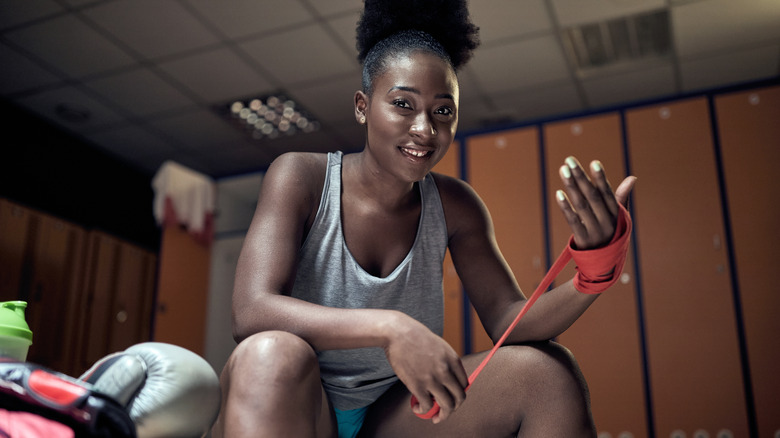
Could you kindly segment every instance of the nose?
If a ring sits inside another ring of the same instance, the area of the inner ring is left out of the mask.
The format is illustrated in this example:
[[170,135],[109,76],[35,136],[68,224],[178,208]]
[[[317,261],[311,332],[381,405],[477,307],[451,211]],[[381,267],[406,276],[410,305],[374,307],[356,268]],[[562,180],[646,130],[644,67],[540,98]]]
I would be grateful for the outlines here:
[[410,127],[409,131],[413,136],[424,137],[429,137],[434,136],[438,133],[430,117],[424,113],[420,113],[414,120]]

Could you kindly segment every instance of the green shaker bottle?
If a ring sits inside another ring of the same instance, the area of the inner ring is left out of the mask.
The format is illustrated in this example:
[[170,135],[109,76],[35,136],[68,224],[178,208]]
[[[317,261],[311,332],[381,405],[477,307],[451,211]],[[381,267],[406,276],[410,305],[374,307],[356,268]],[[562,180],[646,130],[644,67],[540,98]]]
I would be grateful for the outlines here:
[[27,306],[26,301],[9,301],[5,302],[0,302],[0,358],[9,358],[25,362],[29,347],[32,343],[32,334],[26,321],[24,312]]

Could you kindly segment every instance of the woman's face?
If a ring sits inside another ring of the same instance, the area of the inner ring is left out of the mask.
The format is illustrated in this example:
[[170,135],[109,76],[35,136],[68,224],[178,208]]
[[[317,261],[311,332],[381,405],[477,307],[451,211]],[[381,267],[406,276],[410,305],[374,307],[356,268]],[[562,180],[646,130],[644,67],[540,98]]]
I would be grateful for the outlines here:
[[455,135],[458,118],[459,89],[456,76],[450,64],[436,56],[425,52],[414,52],[407,56],[401,56],[393,61],[392,67],[374,79],[371,97],[358,92],[356,96],[356,117],[365,115],[367,128],[367,149],[381,166],[407,181],[419,181],[440,161],[447,151]]

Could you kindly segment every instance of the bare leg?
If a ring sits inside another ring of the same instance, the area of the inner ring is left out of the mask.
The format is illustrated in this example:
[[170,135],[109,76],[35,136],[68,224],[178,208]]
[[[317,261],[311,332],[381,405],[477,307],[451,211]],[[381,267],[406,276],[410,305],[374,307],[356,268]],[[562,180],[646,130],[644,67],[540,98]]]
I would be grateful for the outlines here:
[[251,336],[238,345],[229,359],[221,375],[222,405],[220,415],[213,429],[213,436],[233,438],[240,437],[332,437],[336,435],[335,419],[321,384],[317,357],[310,345],[296,336],[286,332],[270,331]]
[[[449,419],[437,425],[418,418],[411,412],[408,391],[400,382],[371,407],[360,436],[365,437],[475,437],[590,437],[595,437],[595,428],[592,421],[586,384],[573,357],[563,346],[550,342],[501,347],[468,391],[466,401]],[[486,353],[481,353],[463,358],[466,369],[470,372],[479,364]]]

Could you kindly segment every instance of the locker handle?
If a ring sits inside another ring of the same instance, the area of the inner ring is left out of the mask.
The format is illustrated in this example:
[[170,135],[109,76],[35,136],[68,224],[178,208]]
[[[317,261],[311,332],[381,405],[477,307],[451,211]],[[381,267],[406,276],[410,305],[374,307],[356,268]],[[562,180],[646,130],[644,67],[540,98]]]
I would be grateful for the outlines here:
[[716,251],[721,249],[722,247],[722,241],[719,235],[717,235],[717,234],[713,236],[713,247]]

